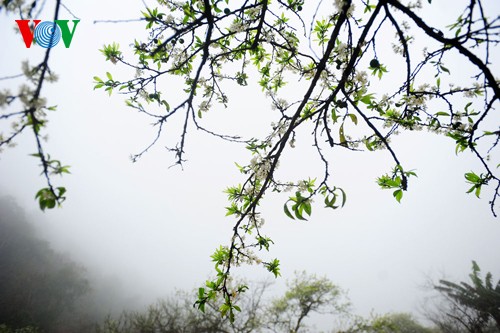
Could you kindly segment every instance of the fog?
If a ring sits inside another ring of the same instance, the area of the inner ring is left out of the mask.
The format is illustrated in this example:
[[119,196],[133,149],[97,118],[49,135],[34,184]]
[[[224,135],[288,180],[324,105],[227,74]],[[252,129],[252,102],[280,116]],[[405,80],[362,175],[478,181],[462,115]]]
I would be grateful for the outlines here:
[[[225,245],[230,241],[233,219],[225,217],[226,196],[223,189],[241,181],[235,162],[244,164],[251,156],[242,145],[226,142],[190,128],[186,149],[188,161],[181,167],[171,167],[175,159],[164,147],[172,143],[176,133],[169,133],[136,163],[131,163],[129,156],[142,150],[153,140],[155,133],[148,120],[130,111],[119,94],[108,97],[103,91],[93,91],[93,75],[103,76],[108,70],[116,77],[127,77],[123,69],[106,62],[98,50],[104,43],[117,42],[124,48],[145,33],[143,22],[93,24],[95,20],[134,19],[144,7],[141,1],[128,0],[118,2],[90,1],[65,3],[81,21],[70,49],[55,47],[50,59],[51,67],[61,77],[57,83],[44,85],[43,94],[48,97],[49,105],[57,104],[59,110],[49,115],[47,153],[71,168],[71,174],[54,180],[68,189],[67,199],[62,208],[41,212],[34,198],[36,191],[45,185],[37,160],[28,155],[35,152],[34,141],[30,132],[18,138],[16,147],[3,151],[0,156],[0,195],[11,195],[24,210],[40,235],[49,241],[52,247],[85,266],[92,276],[117,284],[124,294],[116,297],[142,307],[177,290],[190,290],[202,285],[213,271],[210,255],[220,244]],[[455,144],[452,139],[429,134],[412,133],[400,135],[392,144],[402,162],[417,171],[418,178],[412,179],[400,205],[388,191],[379,190],[375,178],[391,169],[392,163],[387,152],[359,153],[335,151],[333,180],[347,191],[347,206],[337,211],[323,209],[317,204],[309,221],[292,221],[283,214],[284,196],[269,194],[261,206],[266,222],[265,231],[275,242],[270,255],[281,259],[282,275],[273,287],[276,293],[282,292],[295,270],[326,276],[347,291],[357,313],[411,312],[417,314],[429,291],[424,287],[430,279],[435,281],[443,277],[453,280],[466,280],[474,259],[483,270],[500,277],[500,221],[492,216],[488,203],[492,189],[484,189],[480,199],[468,194],[463,174],[471,170],[480,170],[480,165],[470,153],[455,155]],[[270,104],[258,91],[235,89],[236,97],[227,110],[217,110],[207,121],[234,134],[255,135],[267,132]],[[0,54],[0,76],[14,75],[20,72],[20,61],[29,58],[33,64],[42,59],[41,48],[26,49],[19,35],[13,32],[14,18],[0,13],[3,50]],[[285,155],[279,173],[292,176],[321,174],[321,165],[308,149],[310,141],[297,142],[297,152]],[[261,267],[244,267],[233,272],[249,280],[259,280],[269,276]],[[500,5],[491,0],[488,5],[498,12]],[[52,8],[47,8],[44,17],[50,20]],[[0,81],[1,87],[20,83]],[[500,59],[499,50],[494,50],[493,60]],[[498,160],[498,149],[490,155]],[[60,16],[72,17],[66,11]],[[448,13],[454,19],[458,13]],[[172,87],[165,87],[166,95]]]

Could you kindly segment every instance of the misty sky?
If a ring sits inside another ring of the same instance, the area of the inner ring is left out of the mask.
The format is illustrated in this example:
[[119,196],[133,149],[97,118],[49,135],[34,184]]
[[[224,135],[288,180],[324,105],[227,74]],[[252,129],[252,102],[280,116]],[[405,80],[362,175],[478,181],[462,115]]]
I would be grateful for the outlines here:
[[[128,157],[147,146],[156,134],[148,119],[139,116],[124,105],[124,97],[93,90],[93,75],[104,77],[108,70],[116,78],[126,78],[129,73],[105,60],[98,50],[103,44],[115,41],[124,49],[137,38],[145,36],[144,22],[94,24],[94,20],[138,18],[144,6],[140,0],[114,1],[92,1],[63,2],[81,20],[70,48],[66,50],[61,43],[52,50],[50,66],[61,77],[57,83],[44,86],[43,95],[48,97],[49,105],[58,104],[58,111],[49,116],[47,152],[71,167],[72,174],[56,180],[54,184],[68,187],[68,199],[61,208],[41,213],[33,196],[44,184],[36,159],[27,155],[35,152],[34,139],[28,131],[17,140],[18,146],[0,154],[0,195],[11,195],[26,209],[32,220],[57,249],[68,253],[99,274],[119,277],[128,293],[142,296],[144,303],[165,295],[175,288],[189,289],[202,285],[213,269],[209,256],[217,246],[229,243],[233,219],[224,217],[227,204],[224,189],[242,180],[233,162],[244,164],[250,160],[249,152],[241,145],[224,142],[190,128],[186,149],[188,161],[183,168],[171,167],[174,160],[164,147],[176,137],[169,133],[148,153],[135,164]],[[476,260],[484,272],[489,271],[500,278],[500,220],[493,217],[488,206],[491,189],[484,190],[481,200],[465,193],[468,187],[462,174],[471,170],[481,170],[479,163],[469,153],[455,156],[453,139],[420,133],[401,134],[392,144],[402,162],[417,171],[418,178],[413,180],[400,205],[395,201],[390,191],[381,191],[374,180],[389,171],[393,164],[387,152],[361,153],[337,151],[333,163],[333,180],[346,190],[348,197],[346,207],[337,211],[324,210],[317,204],[309,221],[292,221],[283,214],[282,207],[287,197],[270,194],[261,206],[266,223],[265,232],[276,242],[270,255],[281,259],[283,276],[278,283],[278,287],[297,270],[324,275],[348,291],[355,308],[360,313],[398,311],[416,311],[427,294],[422,288],[428,278],[466,279],[471,269],[471,261]],[[236,97],[228,109],[206,115],[213,126],[244,136],[265,134],[269,129],[270,102],[257,90],[238,88],[231,92]],[[21,73],[20,61],[29,58],[32,64],[42,61],[43,51],[39,46],[26,49],[20,36],[14,32],[14,17],[0,13],[3,46],[0,55],[0,77]],[[308,148],[311,142],[303,141],[281,161],[280,175],[321,175],[321,166]],[[424,15],[431,15],[429,21],[457,18],[460,13],[435,1],[431,8],[424,0]],[[251,280],[269,276],[261,267],[252,267],[233,272]],[[48,1],[42,20],[52,20],[52,2]],[[485,1],[493,12],[499,13],[500,5],[496,0]],[[0,87],[17,85],[20,81],[0,81]],[[175,93],[175,87],[162,87],[164,94]],[[491,58],[494,62],[500,58],[500,54],[497,48]],[[73,19],[64,9],[60,18]],[[491,154],[498,157],[498,149]]]

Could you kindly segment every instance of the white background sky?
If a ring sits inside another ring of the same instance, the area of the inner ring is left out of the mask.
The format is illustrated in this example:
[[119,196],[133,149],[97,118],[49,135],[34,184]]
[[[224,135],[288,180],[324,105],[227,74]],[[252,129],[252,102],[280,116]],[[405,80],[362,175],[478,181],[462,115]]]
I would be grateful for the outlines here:
[[[72,174],[55,182],[68,188],[68,199],[62,208],[42,213],[37,210],[34,194],[44,185],[36,160],[27,155],[35,151],[32,133],[27,133],[18,140],[18,147],[4,151],[0,157],[0,193],[14,196],[57,248],[70,254],[104,276],[119,276],[129,293],[142,296],[145,302],[166,294],[174,288],[189,289],[202,284],[213,268],[209,256],[216,247],[229,241],[233,219],[224,217],[227,204],[223,190],[241,180],[233,162],[243,164],[250,159],[244,147],[223,142],[191,129],[187,145],[188,161],[183,168],[169,168],[174,158],[163,148],[169,135],[136,164],[130,163],[129,156],[147,145],[155,134],[148,120],[137,115],[124,105],[122,97],[93,90],[92,77],[110,71],[115,78],[126,78],[122,68],[105,61],[98,50],[103,44],[117,41],[124,48],[144,32],[144,23],[93,24],[93,20],[138,18],[143,5],[141,1],[68,1],[64,3],[81,19],[70,49],[64,48],[62,42],[53,49],[50,61],[52,69],[61,76],[57,83],[44,86],[43,94],[48,97],[49,105],[58,104],[58,111],[50,115],[48,153],[71,167]],[[416,170],[419,178],[413,180],[400,205],[392,197],[391,192],[379,190],[375,178],[388,171],[393,165],[387,152],[366,153],[336,152],[333,164],[334,180],[347,191],[348,199],[346,207],[338,211],[326,211],[316,204],[309,222],[290,221],[282,212],[285,196],[269,195],[263,205],[267,233],[276,242],[271,254],[281,260],[283,277],[278,286],[296,270],[325,275],[348,292],[356,310],[366,316],[373,308],[377,313],[416,311],[426,294],[421,287],[429,277],[466,280],[475,259],[484,272],[491,271],[496,278],[500,278],[500,221],[492,217],[488,204],[489,191],[484,191],[481,201],[465,193],[464,172],[481,169],[470,154],[454,155],[454,142],[448,138],[415,133],[394,139],[394,147],[404,164]],[[256,91],[235,88],[232,108],[215,111],[212,120],[235,133],[266,133],[270,103]],[[0,57],[0,77],[20,73],[20,60],[42,61],[41,48],[26,49],[20,35],[14,33],[14,17],[1,13],[2,50]],[[285,174],[313,175],[321,166],[306,153],[309,142],[299,143],[295,155],[285,156],[279,171]],[[443,20],[450,14],[448,22],[459,15],[458,10],[438,1],[430,7],[424,2],[429,21]],[[259,279],[267,275],[256,267],[239,272],[249,279]],[[491,17],[499,13],[500,5],[490,0]],[[175,93],[175,87],[165,86],[164,94]],[[41,19],[52,20],[52,7]],[[64,9],[59,17],[73,19]],[[500,53],[496,49],[492,60],[497,60]],[[14,81],[0,84],[15,86]]]

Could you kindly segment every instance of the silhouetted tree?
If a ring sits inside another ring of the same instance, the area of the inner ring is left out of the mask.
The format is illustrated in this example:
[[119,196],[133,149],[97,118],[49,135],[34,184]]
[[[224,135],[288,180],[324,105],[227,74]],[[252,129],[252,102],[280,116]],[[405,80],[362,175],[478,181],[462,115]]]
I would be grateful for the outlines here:
[[439,291],[445,301],[443,305],[438,306],[437,310],[430,314],[429,317],[444,333],[459,332],[479,333],[494,332],[500,332],[500,280],[495,283],[491,273],[487,273],[483,281],[480,275],[480,269],[477,263],[473,260],[472,265],[472,272],[469,276],[471,282],[461,282],[457,283],[446,280],[440,280],[438,284],[434,286],[435,290]]

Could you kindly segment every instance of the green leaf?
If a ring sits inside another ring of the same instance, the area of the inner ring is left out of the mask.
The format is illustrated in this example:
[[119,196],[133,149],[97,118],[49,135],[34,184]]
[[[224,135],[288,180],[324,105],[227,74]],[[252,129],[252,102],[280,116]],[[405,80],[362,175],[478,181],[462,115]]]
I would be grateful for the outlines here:
[[57,202],[57,201],[60,197],[66,190],[63,188],[58,188],[60,196],[58,197],[48,188],[43,188],[36,193],[35,199],[38,199],[40,208],[43,211],[47,208],[51,209],[55,207]]
[[402,189],[399,189],[395,191],[394,190],[393,195],[398,202],[400,203],[403,196],[403,192]]
[[65,187],[59,187],[57,188],[58,192],[58,195],[61,199],[62,197],[66,192],[67,191]]
[[330,200],[329,196],[326,196],[324,200],[325,206],[327,208],[331,208],[335,209],[338,208],[338,207],[334,205],[336,201],[336,194],[335,196],[334,194]]
[[346,202],[347,198],[345,191],[341,188],[338,188],[342,193],[342,203],[341,205],[343,208]]
[[359,100],[365,104],[370,104],[373,96],[373,94],[369,94],[364,96]]
[[478,175],[473,172],[470,172],[465,174],[465,177],[469,182],[474,183],[478,183],[481,179]]
[[306,221],[307,219],[304,218],[302,214],[303,209],[302,205],[295,205],[294,208],[294,212],[296,217],[300,220]]
[[440,65],[441,70],[442,70],[447,73],[450,74],[450,73],[449,69],[442,65]]
[[294,217],[289,210],[288,205],[287,207],[287,203],[285,203],[284,206],[284,211],[286,215],[290,218],[294,220],[295,219]]
[[349,116],[354,124],[356,125],[358,124],[358,120],[356,115],[351,113],[350,112]]
[[481,186],[476,186],[475,194],[477,198],[480,198],[481,188]]
[[219,309],[220,312],[222,317],[225,317],[227,313],[230,309],[230,305],[229,305],[225,303],[226,304],[222,304]]
[[307,201],[303,203],[305,213],[306,212],[310,217],[312,210],[311,205],[308,199]]
[[347,141],[344,133],[344,129],[343,125],[345,124],[342,124],[339,129],[339,134],[340,144],[344,146],[347,146]]
[[273,261],[269,263],[265,263],[264,265],[268,271],[273,273],[274,274],[276,278],[281,275],[279,265],[279,261],[278,259],[274,259]]

